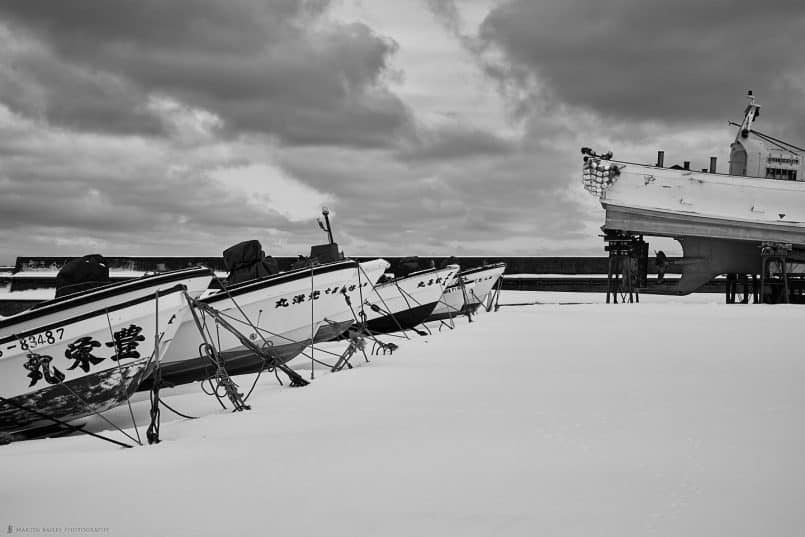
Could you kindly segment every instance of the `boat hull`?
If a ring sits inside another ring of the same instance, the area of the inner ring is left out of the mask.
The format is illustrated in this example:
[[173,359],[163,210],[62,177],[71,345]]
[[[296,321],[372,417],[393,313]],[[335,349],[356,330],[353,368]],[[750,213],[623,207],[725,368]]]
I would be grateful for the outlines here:
[[314,338],[314,343],[330,341],[339,337],[347,331],[355,323],[351,318],[344,321],[323,323],[319,328]]
[[[214,377],[217,371],[217,366],[206,355],[189,359],[169,362],[162,365],[160,374],[166,387],[201,381]],[[271,365],[264,358],[245,348],[220,352],[219,356],[223,362],[227,375],[238,375],[258,372],[264,370]],[[271,347],[270,352],[276,363],[284,364],[300,354],[310,343],[306,340],[301,342],[294,342]],[[154,377],[151,373],[139,384],[138,391],[152,390]]]
[[438,302],[429,302],[421,305],[395,312],[391,315],[385,315],[367,321],[366,326],[367,330],[371,333],[378,334],[391,333],[396,331],[413,329],[427,320]]
[[365,297],[366,328],[373,333],[388,333],[412,328],[426,321],[438,303],[445,289],[455,277],[459,269],[458,265],[450,265],[444,268],[420,271],[376,285]]
[[611,161],[621,169],[618,178],[604,193],[600,201],[606,212],[605,228],[649,235],[672,237],[698,237],[739,241],[788,243],[805,247],[805,183],[732,176],[655,167]]
[[389,267],[389,263],[383,259],[376,259],[360,263],[357,278],[361,285],[353,292],[349,293],[350,302],[344,301],[340,310],[333,312],[324,318],[315,335],[313,341],[315,343],[333,340],[344,334],[355,322],[356,317],[360,318],[360,312],[365,309],[363,303],[364,297],[372,294],[370,287],[375,287],[376,283]]
[[[0,394],[6,401],[0,402],[0,430],[17,432],[53,422],[40,414],[67,421],[104,411],[120,404],[140,382],[158,356],[165,355],[188,308],[183,284],[167,289],[155,291],[145,290],[146,295],[133,298],[127,293],[123,293],[127,301],[113,304],[105,299],[98,304],[103,307],[93,310],[94,304],[84,304],[84,312],[69,319],[35,326],[28,316],[20,324],[26,326],[26,331],[17,332],[13,325],[0,332]],[[159,333],[159,347],[155,345]]]
[[[358,269],[359,264],[351,259],[280,274],[237,285],[213,295],[203,297],[201,301],[219,311],[232,324],[258,346],[264,347],[282,363],[292,359],[314,341],[322,328],[331,324],[324,320],[343,316],[346,306],[345,295],[354,303],[359,303],[359,296],[371,288],[371,284]],[[217,369],[208,358],[200,356],[199,350],[202,340],[194,320],[188,319],[179,329],[170,351],[161,364],[161,377],[167,384],[181,384],[209,378]],[[240,374],[260,371],[268,365],[264,359],[245,347],[237,337],[225,330],[216,328],[212,320],[207,318],[208,336],[218,349],[228,374]],[[139,389],[149,389],[152,383],[148,378]],[[377,270],[384,270],[387,262],[380,260],[384,265]],[[321,337],[329,336],[325,329]]]
[[682,213],[665,210],[631,207],[602,201],[602,206],[606,209],[605,229],[627,231],[649,235],[675,238],[688,237],[698,237],[734,241],[743,241],[755,243],[768,242],[785,243],[805,247],[805,228],[797,223],[775,223],[760,221],[741,221],[691,213]]
[[805,183],[735,176],[641,165],[589,157],[584,164],[584,183],[586,189],[598,196],[606,212],[604,230],[622,232],[628,235],[642,235],[674,238],[682,244],[683,258],[674,264],[681,269],[682,276],[677,282],[652,289],[654,293],[684,295],[695,291],[719,274],[732,273],[757,274],[761,272],[761,248],[765,242],[790,245],[790,259],[796,260],[805,258]]
[[[136,362],[109,369],[48,387],[38,391],[9,398],[7,402],[0,403],[0,430],[16,432],[53,425],[53,421],[43,418],[31,410],[63,420],[71,420],[106,411],[125,402],[147,371],[144,362]],[[76,412],[76,407],[83,408],[83,412]]]
[[443,295],[428,320],[445,320],[461,314],[473,313],[482,302],[505,270],[506,266],[503,262],[470,269],[460,272],[456,280],[446,288]]
[[160,289],[165,289],[179,285],[183,285],[188,293],[194,297],[199,296],[208,286],[214,274],[209,269],[201,267],[191,268],[161,273],[111,284],[51,300],[38,303],[32,308],[11,316],[0,318],[0,341],[5,333],[19,334],[46,325],[63,322],[90,309],[97,310],[109,307],[151,294]]

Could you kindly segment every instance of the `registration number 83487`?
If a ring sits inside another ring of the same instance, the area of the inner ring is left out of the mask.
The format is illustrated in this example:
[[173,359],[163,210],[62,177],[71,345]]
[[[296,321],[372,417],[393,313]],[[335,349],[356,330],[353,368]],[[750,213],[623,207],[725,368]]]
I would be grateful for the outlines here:
[[[42,332],[29,335],[18,339],[18,345],[22,351],[27,351],[32,350],[49,345],[57,343],[63,340],[64,332],[64,328],[56,328],[51,330],[47,330]],[[11,344],[4,348],[0,348],[0,357],[2,357],[4,351],[13,350],[17,345]]]

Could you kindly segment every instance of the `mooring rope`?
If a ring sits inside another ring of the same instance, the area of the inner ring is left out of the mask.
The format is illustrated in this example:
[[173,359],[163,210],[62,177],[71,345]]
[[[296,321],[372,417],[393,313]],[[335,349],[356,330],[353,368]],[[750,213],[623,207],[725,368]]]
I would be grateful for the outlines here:
[[[424,305],[420,302],[412,295],[400,287],[396,281],[395,283],[396,287],[405,300],[408,307],[412,309],[406,297],[407,296],[420,307]],[[424,320],[418,324],[422,324],[428,332],[428,333],[432,335],[430,328]],[[420,331],[413,327],[411,329],[415,331],[418,335],[425,335]],[[441,286],[443,295],[444,286]]]
[[199,419],[198,417],[187,415],[180,412],[175,409],[169,405],[163,400],[165,399],[160,399],[159,402],[160,405],[164,406],[169,410],[175,414],[183,418],[192,420],[195,419]]
[[[219,387],[224,387],[227,397],[235,408],[235,411],[247,410],[250,408],[242,401],[242,396],[237,390],[237,386],[230,378],[224,366],[223,361],[213,345],[209,342],[195,309],[196,302],[185,292],[185,297],[189,305],[194,322],[202,338],[203,342],[199,347],[200,359],[202,350],[213,363],[216,366],[215,377],[217,384],[213,389],[213,391],[221,404],[220,398],[217,391]],[[212,388],[212,382],[210,378],[210,384]],[[206,327],[206,320],[203,326]],[[208,333],[211,340],[211,334]]]
[[[265,338],[259,328],[252,323],[250,319],[245,313],[239,304],[226,286],[222,283],[218,277],[214,275],[214,277],[223,290],[242,316],[248,323],[249,325],[263,340],[265,346],[271,346],[270,342]],[[311,279],[313,272],[313,268],[311,265]],[[261,356],[261,357],[265,363],[265,358]],[[223,315],[223,312],[219,312],[220,315]]]
[[[108,308],[104,308],[104,312],[109,330],[111,340],[115,343],[115,353],[118,357],[115,361],[119,373],[121,377],[121,383],[123,380],[123,374],[122,367],[120,363],[119,348],[118,341],[114,336],[114,332],[111,323]],[[137,440],[138,444],[142,445],[141,439],[133,411],[128,390],[126,390],[126,400],[132,424],[137,435]],[[157,315],[158,313],[158,290],[156,293],[156,299]],[[146,367],[150,364],[151,358],[149,358]],[[155,342],[154,352],[156,352],[156,342]]]
[[83,406],[92,414],[97,416],[109,425],[131,440],[139,445],[142,443],[127,433],[96,410],[92,409],[87,402],[68,386],[61,381],[58,385],[63,387],[75,397],[76,397]]
[[311,316],[310,321],[311,339],[310,337],[311,345],[310,357],[311,361],[311,372],[310,377],[312,381],[315,377],[315,362],[314,358],[315,346],[314,342],[315,338],[314,327],[314,304],[315,300],[312,299],[314,291],[314,275],[313,266],[311,262],[310,280],[311,298],[309,301],[311,306]]
[[151,407],[149,411],[150,421],[149,425],[146,431],[146,437],[149,444],[159,443],[160,439],[159,434],[161,418],[159,408],[159,393],[161,381],[161,367],[159,351],[161,343],[161,337],[159,334],[159,312],[158,303],[159,295],[156,291],[155,331],[154,336],[154,350],[152,354],[152,358],[156,357],[156,367],[153,374],[154,378],[152,388],[149,394],[149,399],[151,403]]
[[[401,325],[394,314],[390,312],[391,309],[386,302],[378,290],[377,286],[372,283],[372,288],[375,293],[385,307],[388,311],[387,315],[391,316],[392,319],[399,329],[399,330],[403,332],[405,339],[410,339],[407,334],[405,330]],[[363,299],[362,308],[364,304],[369,306],[373,311],[378,312],[374,305],[370,304],[369,299]],[[396,280],[395,283],[396,286]]]
[[[272,331],[266,328],[256,327],[256,330],[262,335],[267,334],[272,337],[286,341],[290,343],[302,343],[302,342]],[[223,311],[219,311],[218,314],[222,317],[232,322],[247,326],[250,326],[246,322]],[[321,348],[317,348],[317,351],[334,356],[340,356],[339,354]],[[302,350],[299,354],[304,357],[309,359],[312,357],[307,353]],[[270,347],[274,346],[272,342],[263,338],[267,342]],[[273,369],[273,365],[269,364],[268,365],[269,370]],[[277,380],[282,384],[281,380],[277,376]]]

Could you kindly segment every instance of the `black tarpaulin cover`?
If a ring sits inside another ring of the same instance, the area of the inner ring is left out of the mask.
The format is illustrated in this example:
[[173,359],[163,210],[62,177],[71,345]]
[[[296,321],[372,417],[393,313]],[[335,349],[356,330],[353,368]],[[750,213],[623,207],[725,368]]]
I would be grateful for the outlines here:
[[65,264],[58,273],[56,279],[56,298],[66,295],[75,293],[108,284],[110,281],[109,274],[109,270],[103,257],[98,254],[90,254],[70,261]]
[[266,256],[258,240],[250,240],[239,243],[224,250],[223,255],[224,264],[229,273],[225,284],[230,285],[264,277],[278,272],[276,260]]

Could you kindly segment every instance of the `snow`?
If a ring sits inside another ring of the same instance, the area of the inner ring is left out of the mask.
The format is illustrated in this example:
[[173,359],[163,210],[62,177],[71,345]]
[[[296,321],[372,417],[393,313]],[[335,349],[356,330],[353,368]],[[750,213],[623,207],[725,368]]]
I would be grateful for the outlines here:
[[[330,536],[393,535],[710,536],[800,535],[805,523],[805,432],[805,365],[801,353],[802,307],[790,305],[724,305],[722,295],[695,295],[686,298],[641,296],[642,304],[605,305],[601,294],[503,292],[500,304],[542,302],[532,306],[504,306],[496,313],[480,313],[471,324],[459,318],[456,328],[409,340],[384,336],[401,347],[391,356],[353,358],[354,369],[331,374],[318,365],[315,380],[305,388],[279,387],[269,374],[261,377],[249,401],[253,410],[236,414],[224,411],[195,385],[162,391],[169,405],[202,418],[187,421],[162,410],[162,444],[126,450],[84,436],[16,443],[0,448],[0,521],[21,529],[100,528],[105,535],[237,535]],[[139,424],[147,423],[147,401],[141,393],[133,405]],[[130,423],[125,406],[106,414],[118,424]],[[292,364],[309,377],[309,362],[296,360]],[[236,378],[247,391],[254,376]],[[317,348],[316,358],[335,361]],[[340,352],[344,344],[327,344],[327,348]],[[114,430],[102,433],[121,438]]]
[[[548,274],[518,273],[520,274],[506,274],[502,277],[505,279],[573,279],[607,278],[607,274]],[[681,278],[681,274],[666,274],[664,278],[668,279]]]

